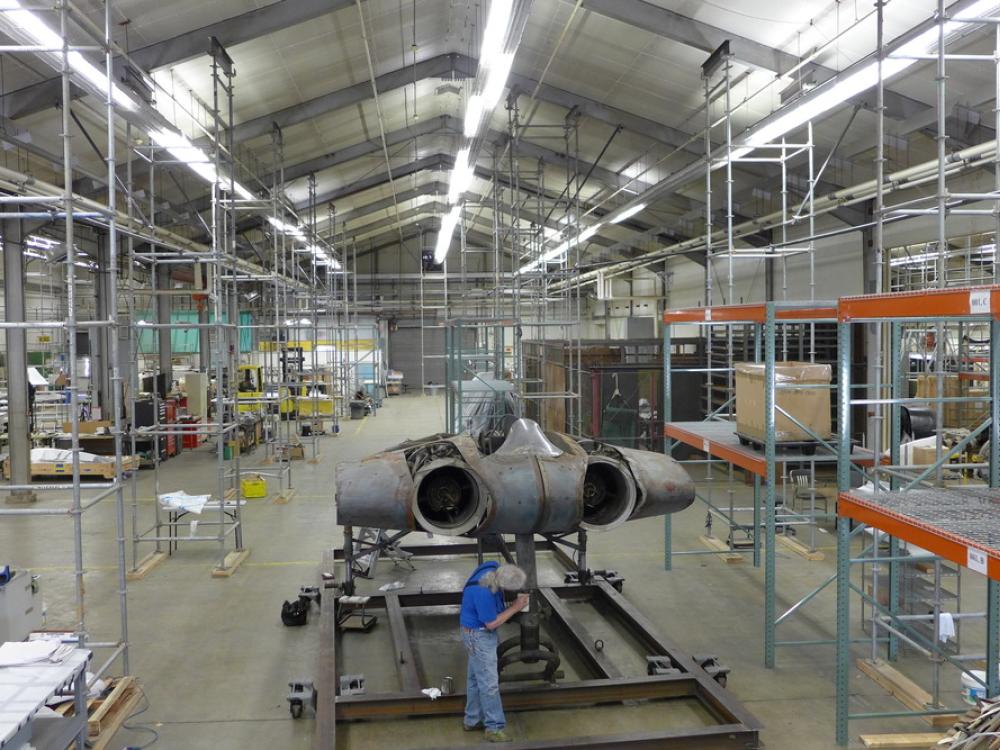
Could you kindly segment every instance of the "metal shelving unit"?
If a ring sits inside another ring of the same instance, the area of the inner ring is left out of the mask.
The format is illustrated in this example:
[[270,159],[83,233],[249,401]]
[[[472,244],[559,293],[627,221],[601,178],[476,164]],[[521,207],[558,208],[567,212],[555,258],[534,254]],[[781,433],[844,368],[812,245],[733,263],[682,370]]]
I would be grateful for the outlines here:
[[[1000,521],[996,507],[1000,494],[1000,347],[991,344],[1000,340],[1000,286],[932,290],[842,298],[838,305],[838,326],[841,351],[840,375],[845,385],[839,399],[841,430],[838,471],[837,616],[837,676],[836,728],[838,744],[847,744],[849,721],[905,716],[960,713],[964,710],[939,706],[940,666],[948,664],[976,679],[964,656],[943,645],[932,635],[938,631],[942,607],[939,568],[945,561],[987,575],[985,663],[987,695],[1000,693],[997,671],[1000,657]],[[989,415],[952,450],[937,441],[936,460],[926,467],[901,462],[901,413],[904,406],[916,403],[935,404],[939,419],[945,404],[966,402],[979,397],[937,395],[910,398],[907,386],[910,362],[901,345],[906,327],[932,324],[940,334],[960,325],[986,325],[989,329]],[[902,642],[928,655],[933,663],[933,703],[926,711],[850,712],[849,681],[851,670],[851,597],[858,596],[872,614],[868,623],[872,660],[876,659],[884,646],[887,659],[896,660]],[[888,410],[888,464],[875,467],[869,490],[850,489],[849,462],[852,407],[860,405]],[[889,325],[891,343],[886,389],[873,392],[869,385],[852,385],[851,339],[855,328],[872,322]],[[905,612],[902,567],[909,562],[899,543],[913,544],[930,554],[936,577],[930,589],[931,620]],[[942,470],[952,454],[985,433],[990,439],[986,486],[946,486]],[[855,584],[852,568],[875,571],[888,564],[888,602],[881,604],[878,575],[872,574],[869,588]],[[875,531],[858,554],[856,541],[868,526]],[[983,617],[982,613],[956,613],[959,619]],[[887,536],[888,554],[882,554],[879,539]]]
[[[764,664],[773,668],[778,646],[804,646],[800,641],[778,641],[776,629],[814,596],[815,590],[779,615],[776,602],[777,587],[776,538],[779,530],[810,528],[810,548],[814,550],[816,525],[835,517],[828,509],[820,513],[814,498],[809,508],[793,509],[786,501],[790,466],[804,467],[809,472],[810,486],[816,487],[817,467],[836,465],[840,457],[833,437],[817,435],[776,404],[779,390],[791,387],[778,384],[774,367],[784,353],[779,342],[789,340],[779,334],[784,326],[804,328],[811,324],[834,323],[837,309],[832,303],[810,303],[770,302],[756,304],[670,310],[663,315],[664,449],[667,453],[679,442],[704,453],[705,459],[687,460],[684,464],[705,466],[705,489],[697,495],[706,507],[706,518],[720,520],[727,528],[727,553],[752,554],[754,566],[760,566],[762,558],[765,572],[764,618]],[[751,344],[754,361],[764,363],[765,419],[765,440],[760,448],[745,444],[736,434],[734,391],[726,391],[725,399],[700,422],[671,422],[671,372],[731,373],[736,362],[729,360],[725,367],[673,368],[671,358],[672,329],[676,325],[739,328],[741,337]],[[778,444],[775,424],[778,413],[793,421],[816,440],[810,454]],[[672,518],[664,517],[664,568],[670,571],[675,555],[721,554],[719,550],[673,550]],[[733,500],[736,467],[745,471],[753,477],[753,501],[749,507],[737,506]],[[850,455],[850,462],[860,473],[874,462],[874,454],[859,448]],[[721,468],[730,487],[721,501],[712,493]],[[737,539],[745,539],[746,545],[734,544]],[[829,388],[837,389],[836,379]],[[779,478],[784,489],[779,492]]]

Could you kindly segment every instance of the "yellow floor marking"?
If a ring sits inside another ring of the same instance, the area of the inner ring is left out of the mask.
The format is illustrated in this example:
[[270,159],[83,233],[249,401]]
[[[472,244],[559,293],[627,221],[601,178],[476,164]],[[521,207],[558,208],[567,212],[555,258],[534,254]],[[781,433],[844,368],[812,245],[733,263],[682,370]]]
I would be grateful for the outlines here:
[[365,415],[353,433],[357,434],[359,433],[367,421],[369,417]]

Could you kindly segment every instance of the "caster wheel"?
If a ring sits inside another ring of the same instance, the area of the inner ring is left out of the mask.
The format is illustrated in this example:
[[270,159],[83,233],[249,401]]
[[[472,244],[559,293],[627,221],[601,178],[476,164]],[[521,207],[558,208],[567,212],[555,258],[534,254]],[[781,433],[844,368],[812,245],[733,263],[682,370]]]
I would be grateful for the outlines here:
[[294,701],[290,703],[290,711],[292,718],[297,719],[301,718],[303,711],[303,705],[301,701]]

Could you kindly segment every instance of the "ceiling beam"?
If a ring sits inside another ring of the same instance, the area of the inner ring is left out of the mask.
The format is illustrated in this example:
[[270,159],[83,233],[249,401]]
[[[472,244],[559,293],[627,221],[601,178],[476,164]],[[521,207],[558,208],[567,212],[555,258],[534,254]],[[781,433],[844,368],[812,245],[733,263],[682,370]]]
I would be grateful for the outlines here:
[[[613,127],[621,126],[629,131],[673,148],[681,148],[697,155],[703,154],[703,146],[700,141],[692,142],[692,135],[663,124],[548,84],[544,84],[539,88],[538,99],[562,107]],[[234,141],[238,143],[270,133],[275,122],[286,129],[345,107],[354,106],[371,99],[371,84],[365,81],[247,121],[236,126],[234,130]],[[474,77],[479,61],[460,53],[438,55],[411,66],[406,66],[377,77],[376,84],[381,94],[430,78],[463,77]],[[511,72],[508,83],[511,89],[517,93],[530,94],[538,85],[537,80]]]
[[[336,167],[361,157],[382,152],[381,138],[372,138],[284,168],[284,178],[286,184],[298,179]],[[462,124],[448,114],[419,121],[411,126],[386,133],[385,138],[387,147],[392,147],[420,137],[446,132],[457,133],[461,131]]]
[[[337,110],[359,104],[372,98],[372,83],[367,81],[346,87],[241,123],[234,128],[233,136],[234,142],[239,143],[271,133],[274,123],[285,129]],[[475,60],[469,67],[469,58],[455,54],[442,54],[376,77],[375,83],[380,94],[412,84],[416,81],[432,78],[442,78],[450,76],[468,77],[475,74]]]
[[[208,53],[208,39],[214,36],[225,46],[230,47],[282,30],[355,5],[354,0],[281,0],[273,3],[132,51],[128,56],[147,72],[179,63]],[[3,96],[3,108],[9,118],[20,118],[58,106],[61,102],[61,78],[54,77],[26,86]],[[73,92],[74,99],[83,96],[85,92],[74,87]]]
[[[749,67],[782,75],[799,64],[800,60],[796,55],[766,45],[745,37],[642,0],[583,0],[583,6],[593,12],[694,48],[710,54],[727,40],[733,58]],[[887,117],[898,120],[903,120],[931,109],[931,105],[887,89],[883,92]],[[836,75],[839,71],[817,64],[809,64],[806,69],[816,72],[817,84]],[[871,111],[875,109],[874,95],[862,94],[849,101],[861,104]]]

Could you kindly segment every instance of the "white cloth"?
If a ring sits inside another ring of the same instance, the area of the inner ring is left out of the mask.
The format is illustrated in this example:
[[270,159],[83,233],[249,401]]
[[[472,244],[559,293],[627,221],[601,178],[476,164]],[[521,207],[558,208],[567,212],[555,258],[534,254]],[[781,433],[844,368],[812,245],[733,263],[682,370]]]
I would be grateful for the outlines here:
[[205,506],[210,499],[210,495],[190,495],[182,490],[159,495],[159,501],[164,508],[189,512],[199,514],[203,511]]
[[956,637],[956,631],[954,619],[951,613],[945,612],[941,612],[938,618],[938,639],[942,642],[947,642]]
[[439,698],[442,694],[440,689],[436,687],[433,688],[423,689],[422,688],[421,692],[426,695],[432,700]]

